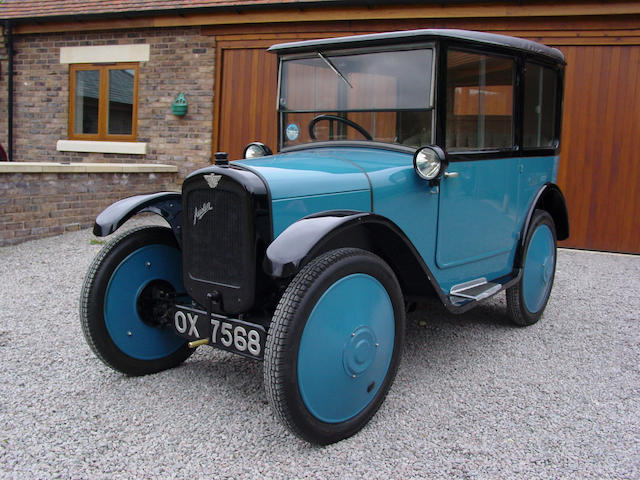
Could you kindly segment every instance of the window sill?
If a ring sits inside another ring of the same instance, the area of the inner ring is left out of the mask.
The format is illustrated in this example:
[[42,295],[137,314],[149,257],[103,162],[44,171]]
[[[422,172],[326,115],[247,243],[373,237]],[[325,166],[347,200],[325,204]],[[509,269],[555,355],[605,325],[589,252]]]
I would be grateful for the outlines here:
[[177,166],[162,164],[139,164],[117,163],[74,163],[66,164],[51,162],[0,162],[0,174],[5,173],[176,173],[178,170]]
[[139,142],[125,142],[103,141],[62,140],[58,140],[56,147],[58,151],[84,152],[95,153],[108,153],[146,155],[147,143]]

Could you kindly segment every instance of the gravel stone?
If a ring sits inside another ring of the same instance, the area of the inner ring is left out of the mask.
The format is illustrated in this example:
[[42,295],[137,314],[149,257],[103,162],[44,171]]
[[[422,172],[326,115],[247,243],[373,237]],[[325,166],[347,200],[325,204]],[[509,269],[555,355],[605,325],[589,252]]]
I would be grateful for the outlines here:
[[[408,317],[406,343],[398,375],[383,406],[366,428],[353,437],[328,447],[312,447],[284,430],[269,407],[262,383],[262,363],[203,346],[179,368],[150,376],[129,378],[107,368],[93,355],[84,341],[78,318],[78,301],[84,274],[101,246],[87,230],[0,248],[0,478],[14,479],[227,478],[231,479],[296,478],[384,479],[395,478],[583,478],[640,478],[640,257],[559,249],[556,279],[546,312],[538,324],[526,328],[512,327],[507,317],[504,293],[459,316],[447,313],[437,301],[423,305]],[[128,222],[128,226],[156,222],[145,218]]]

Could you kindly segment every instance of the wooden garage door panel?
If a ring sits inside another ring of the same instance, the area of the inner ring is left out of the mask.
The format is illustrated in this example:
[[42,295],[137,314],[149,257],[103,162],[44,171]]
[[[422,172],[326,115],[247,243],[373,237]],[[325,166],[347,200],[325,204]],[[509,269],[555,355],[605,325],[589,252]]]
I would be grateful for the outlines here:
[[571,238],[563,245],[590,249],[640,253],[640,192],[638,186],[640,182],[640,117],[640,89],[639,85],[640,47],[636,46],[561,47],[567,60],[561,161],[559,175],[559,183],[566,196],[571,221]]
[[266,52],[265,48],[244,48],[240,49],[221,49],[222,59],[221,88],[217,97],[222,99],[218,127],[217,150],[229,152],[229,159],[240,159],[245,145],[252,141],[261,141],[275,151],[277,144],[277,120],[276,107],[277,73],[277,56]]

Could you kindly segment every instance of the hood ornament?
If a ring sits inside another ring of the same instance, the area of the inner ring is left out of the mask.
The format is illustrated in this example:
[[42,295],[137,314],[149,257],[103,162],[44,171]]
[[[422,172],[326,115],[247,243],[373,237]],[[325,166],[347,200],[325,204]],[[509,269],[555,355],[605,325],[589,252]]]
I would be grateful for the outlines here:
[[222,177],[222,175],[210,174],[203,176],[210,188],[215,189],[218,185]]

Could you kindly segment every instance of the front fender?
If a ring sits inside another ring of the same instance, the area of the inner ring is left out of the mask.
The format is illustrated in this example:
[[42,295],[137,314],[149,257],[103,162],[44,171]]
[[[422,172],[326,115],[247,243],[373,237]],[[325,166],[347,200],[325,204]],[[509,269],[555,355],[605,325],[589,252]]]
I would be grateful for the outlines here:
[[275,239],[267,249],[263,266],[266,273],[275,278],[287,278],[296,274],[306,263],[320,254],[333,249],[345,247],[361,248],[376,254],[389,264],[398,277],[405,295],[420,297],[436,295],[447,305],[448,300],[415,247],[402,231],[389,219],[373,213],[357,211],[327,211],[308,216],[292,224]]
[[271,243],[267,249],[264,261],[264,269],[267,274],[276,278],[282,278],[291,276],[297,272],[306,258],[311,256],[318,246],[326,243],[332,237],[336,235],[347,226],[356,223],[361,219],[369,215],[367,212],[343,211],[310,215],[300,220],[291,225],[286,229]]
[[95,222],[93,230],[94,235],[101,237],[106,236],[114,232],[125,222],[134,215],[143,212],[149,212],[157,214],[163,217],[170,225],[178,241],[180,242],[181,218],[182,203],[181,202],[181,194],[176,192],[160,192],[158,193],[132,196],[118,201],[109,206],[98,215]]

